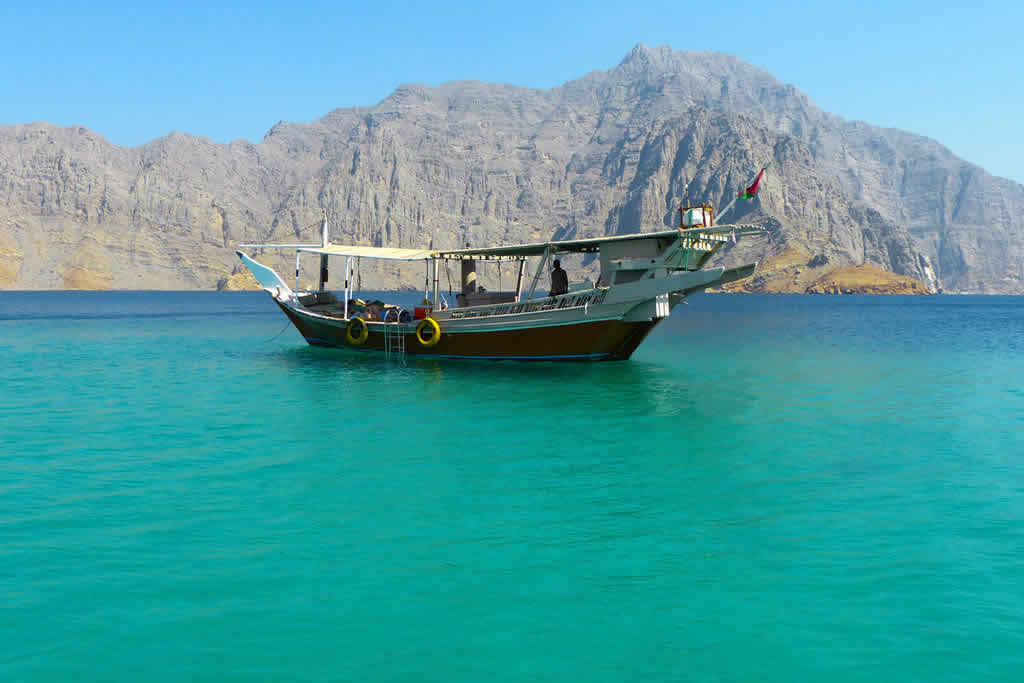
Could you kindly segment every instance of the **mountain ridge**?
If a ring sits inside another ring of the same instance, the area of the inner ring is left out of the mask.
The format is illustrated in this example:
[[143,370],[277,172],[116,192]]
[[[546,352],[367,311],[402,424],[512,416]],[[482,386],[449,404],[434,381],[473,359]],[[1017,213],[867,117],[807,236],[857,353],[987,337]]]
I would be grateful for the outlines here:
[[[771,225],[776,239],[766,244],[745,243],[724,251],[721,263],[762,259],[767,291],[791,282],[794,292],[817,266],[790,264],[773,272],[773,257],[794,246],[828,267],[868,264],[922,281],[934,291],[1022,293],[1024,185],[991,176],[927,137],[843,119],[820,109],[804,92],[735,57],[714,52],[681,52],[638,45],[613,69],[595,71],[549,90],[458,80],[435,87],[404,83],[374,107],[336,108],[311,123],[277,122],[258,144],[240,140],[224,143],[176,132],[135,147],[119,147],[86,128],[33,123],[0,128],[0,287],[213,288],[238,272],[232,246],[241,243],[317,241],[319,215],[328,212],[335,241],[403,246],[511,243],[571,235],[619,234],[672,225],[686,197],[723,204],[767,162],[773,164],[761,194],[729,217]],[[393,264],[365,265],[365,278],[376,286],[414,286],[421,276]],[[269,258],[284,273],[293,267],[285,254]],[[590,274],[596,264],[580,262],[577,271]]]

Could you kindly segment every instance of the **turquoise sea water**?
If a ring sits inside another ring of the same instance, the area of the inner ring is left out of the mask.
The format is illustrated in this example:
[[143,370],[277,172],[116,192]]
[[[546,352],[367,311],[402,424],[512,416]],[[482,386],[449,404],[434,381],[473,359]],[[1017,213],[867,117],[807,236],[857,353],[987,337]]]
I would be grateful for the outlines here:
[[217,680],[318,681],[585,681],[1014,680],[1024,667],[1024,298],[703,296],[678,309],[625,364],[397,362],[306,346],[285,319],[264,294],[20,293],[0,293],[0,675],[3,681]]

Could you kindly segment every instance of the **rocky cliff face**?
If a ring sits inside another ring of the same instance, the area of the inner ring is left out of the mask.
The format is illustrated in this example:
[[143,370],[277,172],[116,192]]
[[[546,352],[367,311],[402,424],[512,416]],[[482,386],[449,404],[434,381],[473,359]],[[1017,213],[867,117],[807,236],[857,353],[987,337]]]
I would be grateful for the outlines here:
[[[748,239],[720,254],[721,263],[763,260],[758,287],[765,291],[806,291],[847,266],[870,266],[918,280],[933,290],[1022,293],[1024,186],[987,175],[931,140],[900,131],[876,128],[824,113],[796,89],[731,56],[637,47],[616,67],[546,91],[472,82],[450,83],[440,87],[402,86],[376,107],[338,110],[311,124],[277,124],[257,146],[242,141],[224,145],[176,133],[138,148],[119,148],[87,129],[36,124],[0,127],[0,288],[203,288],[240,286],[233,245],[248,242],[318,242],[320,216],[327,211],[334,241],[397,246],[483,245],[637,232],[674,225],[685,197],[723,204],[767,162],[773,164],[758,196],[728,217],[769,226],[772,241]],[[423,286],[423,274],[406,265],[363,263],[359,273],[364,287]],[[293,254],[265,254],[283,274],[292,272]],[[594,261],[568,264],[578,274],[593,274]]]

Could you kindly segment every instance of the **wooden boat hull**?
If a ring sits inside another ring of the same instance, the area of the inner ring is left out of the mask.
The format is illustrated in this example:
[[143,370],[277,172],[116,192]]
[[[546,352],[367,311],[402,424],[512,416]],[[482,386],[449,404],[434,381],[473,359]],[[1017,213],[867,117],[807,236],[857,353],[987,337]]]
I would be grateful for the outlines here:
[[[635,321],[619,320],[584,320],[562,324],[512,329],[488,329],[483,331],[447,329],[442,322],[442,333],[436,345],[429,347],[421,345],[411,325],[404,334],[404,354],[436,357],[499,360],[627,360],[662,318]],[[385,323],[368,324],[369,333],[365,341],[355,346],[346,340],[346,322],[308,314],[274,299],[310,345],[382,352],[389,348]],[[392,332],[391,345],[395,343],[396,334]]]
[[[627,360],[645,338],[687,296],[709,286],[750,276],[755,265],[726,270],[722,267],[696,270],[679,267],[683,255],[676,243],[692,250],[691,242],[714,242],[710,234],[670,231],[645,235],[515,247],[522,262],[541,246],[542,263],[525,298],[519,298],[519,286],[511,299],[430,311],[430,330],[422,341],[415,322],[377,322],[380,312],[368,309],[359,314],[374,318],[350,329],[349,279],[341,302],[325,289],[327,256],[339,253],[346,256],[348,273],[352,256],[358,259],[365,249],[374,249],[378,258],[433,261],[435,280],[434,302],[440,300],[437,290],[438,253],[413,250],[326,246],[312,250],[321,255],[320,291],[294,293],[275,271],[237,251],[245,264],[310,345],[404,355],[497,360]],[[590,285],[554,296],[532,298],[536,282],[553,245],[574,245],[583,251],[608,242],[610,252],[601,251],[602,265],[612,285],[594,287]],[[284,248],[306,249],[300,245],[277,245]],[[717,244],[727,239],[719,234]]]

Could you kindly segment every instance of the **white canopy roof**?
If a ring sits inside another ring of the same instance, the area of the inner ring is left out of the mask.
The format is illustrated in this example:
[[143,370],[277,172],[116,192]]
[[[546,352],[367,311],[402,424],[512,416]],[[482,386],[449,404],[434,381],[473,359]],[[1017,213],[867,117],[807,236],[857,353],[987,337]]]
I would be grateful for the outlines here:
[[539,255],[548,252],[552,254],[597,252],[603,244],[648,240],[674,240],[680,238],[699,238],[710,235],[726,235],[733,232],[737,235],[758,234],[765,232],[761,227],[742,225],[719,225],[719,226],[684,229],[676,228],[646,233],[635,233],[579,239],[482,248],[472,248],[452,250],[442,250],[435,253],[437,257],[449,259],[514,259]]
[[296,251],[334,256],[341,256],[362,257],[378,259],[411,261],[416,260],[424,260],[434,257],[434,252],[429,249],[415,249],[403,248],[329,244],[325,247],[314,246],[300,248]]
[[765,233],[763,228],[747,225],[718,225],[711,227],[660,230],[656,232],[606,236],[574,240],[557,241],[483,248],[440,250],[329,244],[325,247],[318,245],[238,245],[242,248],[293,248],[300,252],[333,256],[361,257],[378,259],[412,261],[436,258],[449,259],[518,259],[547,253],[576,253],[597,252],[603,244],[637,240],[692,238],[705,238],[709,235],[721,235],[732,233],[739,235]]

